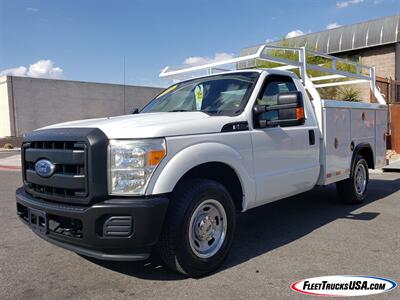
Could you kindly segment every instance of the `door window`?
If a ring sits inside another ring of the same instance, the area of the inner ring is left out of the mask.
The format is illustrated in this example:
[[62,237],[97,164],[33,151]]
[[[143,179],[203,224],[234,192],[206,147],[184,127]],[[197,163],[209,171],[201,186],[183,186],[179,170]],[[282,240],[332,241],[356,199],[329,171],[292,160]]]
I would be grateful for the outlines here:
[[[296,87],[291,77],[287,76],[278,76],[272,75],[267,77],[263,89],[259,95],[256,102],[257,105],[268,106],[272,106],[277,105],[278,98],[278,94],[285,92],[297,91]],[[270,121],[278,119],[278,111],[271,111],[269,112],[265,112],[260,115],[261,118]]]

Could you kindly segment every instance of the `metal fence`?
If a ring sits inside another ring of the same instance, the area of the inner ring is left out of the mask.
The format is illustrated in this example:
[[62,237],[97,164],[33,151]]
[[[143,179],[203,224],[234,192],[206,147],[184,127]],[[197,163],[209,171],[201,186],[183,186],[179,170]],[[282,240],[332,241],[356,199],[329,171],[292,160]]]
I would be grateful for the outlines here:
[[390,94],[389,103],[400,103],[400,81],[398,80],[392,80],[390,83]]
[[[377,77],[376,82],[376,84],[382,95],[385,99],[387,103],[391,104],[396,103],[400,103],[400,80],[393,80]],[[373,96],[371,94],[371,100]]]

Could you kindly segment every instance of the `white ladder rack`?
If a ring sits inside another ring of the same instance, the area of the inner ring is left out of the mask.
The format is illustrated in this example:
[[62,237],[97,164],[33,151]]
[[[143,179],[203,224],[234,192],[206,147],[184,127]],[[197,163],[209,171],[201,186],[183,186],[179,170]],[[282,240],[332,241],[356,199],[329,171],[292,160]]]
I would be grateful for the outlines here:
[[[376,86],[376,81],[375,68],[315,51],[311,51],[303,47],[298,48],[267,45],[260,46],[255,53],[226,60],[209,63],[197,66],[186,67],[175,69],[167,67],[161,71],[159,77],[168,77],[177,80],[182,80],[182,75],[186,75],[205,71],[207,75],[242,69],[253,68],[256,61],[272,62],[280,65],[269,69],[291,70],[298,69],[301,81],[313,98],[320,101],[320,97],[316,89],[337,86],[352,84],[368,83],[373,94],[380,104],[387,104]],[[289,59],[269,54],[272,50],[276,53],[281,53],[292,52],[297,59]],[[324,64],[317,64],[307,63],[307,58],[312,57],[319,57],[326,61]],[[340,64],[351,66],[355,71],[340,70],[338,66]],[[325,74],[312,77],[307,73],[311,69]],[[234,66],[228,69],[222,68],[222,66]],[[332,81],[332,80],[346,79],[339,81]],[[324,66],[327,62],[329,66]]]

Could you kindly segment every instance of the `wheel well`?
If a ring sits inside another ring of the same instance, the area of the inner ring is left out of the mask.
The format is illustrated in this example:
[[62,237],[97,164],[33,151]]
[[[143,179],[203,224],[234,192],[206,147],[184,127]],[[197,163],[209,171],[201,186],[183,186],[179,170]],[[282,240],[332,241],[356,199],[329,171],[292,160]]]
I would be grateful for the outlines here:
[[202,178],[214,180],[220,183],[225,186],[230,193],[232,197],[237,211],[242,211],[243,191],[239,178],[233,168],[223,163],[217,162],[212,162],[208,163],[205,163],[195,167],[190,170],[183,175],[176,185],[177,185],[182,181],[191,178]]
[[374,169],[374,161],[373,152],[370,146],[365,146],[358,150],[357,154],[363,156],[365,159],[370,169]]

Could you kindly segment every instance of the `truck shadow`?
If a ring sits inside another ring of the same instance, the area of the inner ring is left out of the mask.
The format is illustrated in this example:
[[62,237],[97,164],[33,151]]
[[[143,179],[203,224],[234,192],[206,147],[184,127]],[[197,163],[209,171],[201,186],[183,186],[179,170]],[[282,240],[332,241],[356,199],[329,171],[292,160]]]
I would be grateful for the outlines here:
[[[354,211],[373,202],[380,200],[400,190],[400,179],[392,180],[370,179],[368,199],[361,205],[345,205],[340,202],[334,185],[317,188],[311,191],[292,197],[280,200],[249,211],[238,216],[236,233],[233,245],[229,255],[223,266],[217,272],[240,264],[246,261],[292,242],[333,221],[344,218],[360,222],[368,221],[377,217],[380,213],[374,212],[367,212],[355,213]],[[149,260],[142,262],[114,262],[89,259],[93,263],[122,274],[150,280],[181,280],[187,278],[167,269],[154,254]]]

